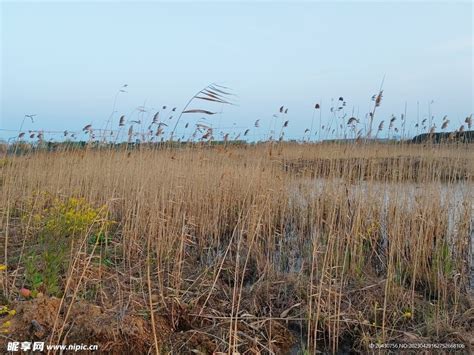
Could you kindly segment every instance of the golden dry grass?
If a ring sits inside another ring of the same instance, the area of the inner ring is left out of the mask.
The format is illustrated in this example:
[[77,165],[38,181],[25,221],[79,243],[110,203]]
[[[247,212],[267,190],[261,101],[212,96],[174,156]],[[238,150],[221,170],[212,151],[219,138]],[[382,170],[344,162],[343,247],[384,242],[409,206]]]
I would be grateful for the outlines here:
[[[0,170],[2,264],[8,269],[1,272],[3,303],[19,310],[4,333],[3,340],[23,334],[33,320],[40,322],[43,332],[36,336],[53,343],[70,342],[99,343],[102,350],[172,353],[252,352],[275,353],[349,350],[368,350],[371,343],[415,342],[436,343],[462,343],[469,348],[473,321],[472,302],[469,292],[469,265],[474,166],[472,145],[296,144],[285,143],[235,147],[188,146],[181,149],[85,150],[42,152],[3,159]],[[36,309],[49,309],[53,317],[38,319],[27,309],[32,302]],[[18,296],[21,287],[33,290],[33,299]],[[83,304],[96,307],[89,317],[81,311]],[[70,198],[82,200],[87,207],[78,207]],[[33,258],[39,253],[50,257]]]

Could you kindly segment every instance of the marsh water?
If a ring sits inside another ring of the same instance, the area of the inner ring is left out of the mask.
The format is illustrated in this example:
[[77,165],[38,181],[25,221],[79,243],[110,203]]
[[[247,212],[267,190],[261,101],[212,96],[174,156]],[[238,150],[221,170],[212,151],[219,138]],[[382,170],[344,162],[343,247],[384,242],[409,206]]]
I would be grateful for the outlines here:
[[[302,207],[308,206],[310,199],[322,193],[326,189],[344,186],[350,199],[356,200],[367,195],[367,200],[372,202],[376,201],[380,209],[382,234],[385,240],[387,235],[388,207],[393,204],[405,209],[410,209],[414,207],[419,198],[432,198],[434,203],[439,203],[448,214],[447,232],[451,243],[455,242],[455,238],[459,237],[456,228],[457,224],[462,216],[462,211],[470,207],[470,221],[469,236],[470,244],[469,248],[470,252],[468,261],[470,273],[469,278],[469,295],[474,298],[474,185],[470,182],[418,184],[405,182],[401,183],[363,182],[349,183],[343,180],[331,179],[308,179],[303,182],[299,182],[292,187],[292,202]],[[300,272],[302,264],[302,256],[296,251],[287,248],[286,252],[291,260],[286,271],[291,272]],[[304,333],[295,334],[299,339],[291,350],[291,354],[303,354],[306,341]],[[342,341],[338,353],[344,354],[350,351],[351,345]],[[295,238],[291,230],[284,234],[289,238]],[[322,353],[326,353],[323,349]]]
[[461,210],[465,202],[471,205],[470,230],[470,256],[468,261],[470,265],[470,288],[474,295],[474,184],[470,182],[442,183],[419,184],[406,182],[400,183],[365,182],[365,181],[350,184],[341,179],[309,179],[304,182],[305,187],[309,187],[310,195],[301,192],[301,185],[294,186],[292,191],[293,203],[299,204],[303,207],[308,205],[308,200],[318,194],[322,193],[325,188],[344,185],[346,187],[349,199],[366,196],[370,196],[370,201],[378,200],[380,202],[382,219],[380,222],[382,228],[382,232],[385,236],[388,221],[387,214],[389,204],[396,204],[402,208],[412,208],[419,197],[428,198],[433,195],[433,203],[439,202],[446,210],[448,214],[448,233],[450,238],[455,238],[457,234],[456,227],[457,223],[461,217]]

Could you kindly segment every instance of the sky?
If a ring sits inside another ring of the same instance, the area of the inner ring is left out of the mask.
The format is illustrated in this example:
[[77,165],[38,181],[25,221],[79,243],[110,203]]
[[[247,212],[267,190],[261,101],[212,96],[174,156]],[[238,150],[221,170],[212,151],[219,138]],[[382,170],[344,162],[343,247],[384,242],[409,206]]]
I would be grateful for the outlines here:
[[[7,139],[18,135],[19,130],[79,131],[87,124],[101,129],[112,114],[112,128],[118,129],[118,117],[124,113],[128,120],[151,120],[151,116],[164,105],[181,109],[197,91],[214,82],[232,89],[234,106],[195,101],[189,108],[204,108],[220,113],[205,117],[205,122],[234,136],[250,127],[249,139],[261,139],[272,129],[279,135],[282,122],[289,120],[284,136],[289,139],[301,139],[313,121],[313,136],[325,138],[325,132],[317,134],[321,125],[335,127],[344,121],[343,130],[347,131],[346,120],[353,115],[364,125],[367,121],[366,114],[373,109],[372,95],[378,92],[383,81],[383,100],[375,115],[375,122],[385,121],[386,131],[391,116],[406,113],[406,134],[417,134],[414,124],[431,114],[439,131],[443,116],[448,115],[451,129],[456,129],[473,110],[473,4],[469,1],[422,2],[298,1],[144,2],[95,1],[89,2],[61,1],[4,1],[0,3],[1,19],[1,85],[0,138]],[[192,126],[204,116],[196,114],[184,114],[178,127],[178,135],[190,133],[183,126],[188,122]],[[338,99],[342,95],[346,104],[336,120],[330,110],[331,105],[339,106]],[[171,112],[162,112],[164,118],[173,127],[177,114],[170,121]],[[281,105],[289,109],[286,115],[277,113]],[[145,106],[146,112],[139,116],[137,106]],[[24,114],[36,114],[32,123]],[[50,133],[51,138],[59,139],[61,134]],[[320,112],[313,109],[316,103],[321,104]],[[258,118],[260,123],[258,130],[253,124]],[[116,93],[126,84],[125,92]]]

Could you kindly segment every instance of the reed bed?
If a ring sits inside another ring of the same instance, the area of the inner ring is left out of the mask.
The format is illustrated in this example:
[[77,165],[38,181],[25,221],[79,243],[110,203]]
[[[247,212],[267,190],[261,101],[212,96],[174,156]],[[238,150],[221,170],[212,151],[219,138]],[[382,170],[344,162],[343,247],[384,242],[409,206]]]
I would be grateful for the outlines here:
[[471,144],[433,145],[363,143],[341,144],[270,143],[254,145],[209,147],[204,144],[166,149],[106,150],[84,149],[34,153],[2,159],[0,170],[1,218],[1,303],[5,306],[0,344],[13,339],[41,339],[51,343],[98,343],[101,350],[116,353],[304,353],[370,350],[371,344],[404,343],[458,343],[470,350],[474,318],[470,280],[474,156]]

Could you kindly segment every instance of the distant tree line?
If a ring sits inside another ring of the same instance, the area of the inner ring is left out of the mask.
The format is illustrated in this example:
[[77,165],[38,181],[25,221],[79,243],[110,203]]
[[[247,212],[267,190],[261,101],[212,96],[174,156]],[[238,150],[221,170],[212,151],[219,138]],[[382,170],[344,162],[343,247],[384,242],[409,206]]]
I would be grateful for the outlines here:
[[474,129],[469,131],[461,131],[447,132],[429,133],[425,133],[415,136],[412,140],[413,143],[424,143],[428,142],[437,143],[451,142],[462,143],[470,143],[474,142]]

